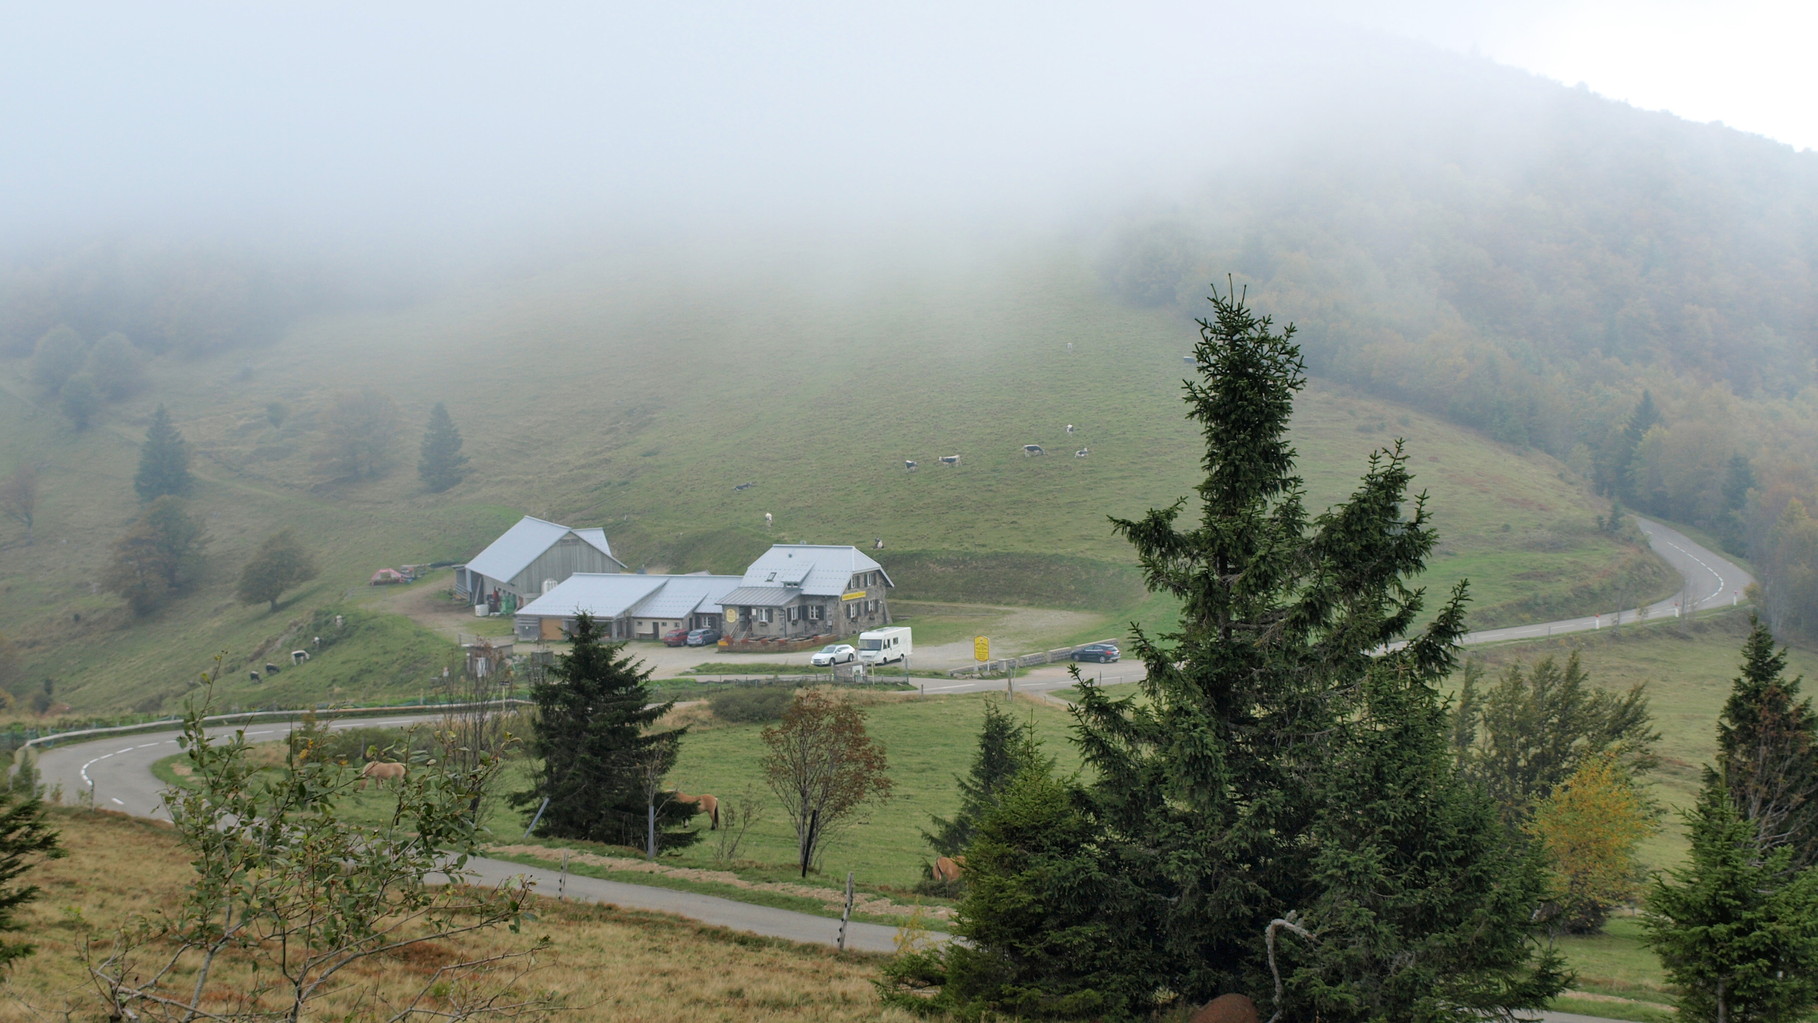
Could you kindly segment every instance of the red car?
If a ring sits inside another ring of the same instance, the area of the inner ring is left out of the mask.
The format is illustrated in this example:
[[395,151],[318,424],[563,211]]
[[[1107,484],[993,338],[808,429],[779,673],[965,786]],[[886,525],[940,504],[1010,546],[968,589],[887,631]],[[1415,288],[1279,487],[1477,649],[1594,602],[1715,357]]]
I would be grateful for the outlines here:
[[666,646],[677,647],[685,645],[689,630],[685,628],[679,628],[668,631],[662,635],[661,640]]

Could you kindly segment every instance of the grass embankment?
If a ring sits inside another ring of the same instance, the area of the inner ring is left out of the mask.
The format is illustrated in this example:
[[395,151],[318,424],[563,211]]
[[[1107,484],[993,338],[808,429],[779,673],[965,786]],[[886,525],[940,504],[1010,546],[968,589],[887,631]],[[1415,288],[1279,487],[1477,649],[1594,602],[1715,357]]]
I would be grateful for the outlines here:
[[[0,467],[27,456],[43,463],[34,545],[7,524],[0,588],[12,612],[5,632],[17,649],[16,696],[51,676],[58,699],[80,709],[173,710],[215,653],[226,652],[226,702],[256,705],[273,699],[246,678],[272,650],[287,652],[319,610],[396,599],[364,585],[375,567],[468,558],[526,511],[575,525],[603,525],[623,561],[653,570],[738,572],[770,542],[888,543],[880,557],[905,599],[1071,607],[1120,623],[1154,616],[1107,515],[1134,517],[1190,493],[1199,473],[1200,440],[1182,419],[1178,388],[1192,323],[1107,302],[1069,250],[1026,248],[959,273],[899,259],[877,286],[811,289],[798,274],[758,269],[735,280],[702,278],[698,252],[576,266],[397,307],[308,320],[273,347],[187,362],[155,360],[149,391],[107,409],[95,427],[77,434],[31,401],[25,361],[0,363]],[[1628,549],[1591,528],[1601,507],[1554,460],[1509,450],[1426,416],[1316,383],[1299,402],[1294,435],[1315,510],[1344,497],[1372,448],[1404,435],[1445,544],[1428,583],[1436,592],[1469,575],[1482,625],[1503,621],[1505,607],[1557,606],[1563,614],[1612,607],[1635,586]],[[148,417],[163,402],[196,452],[194,505],[212,537],[195,587],[141,622],[96,587],[110,545],[138,510],[131,481]],[[324,419],[350,380],[388,392],[401,409],[391,473],[369,482],[330,482],[318,460]],[[370,632],[341,645],[345,672],[284,673],[282,693],[307,704],[335,700],[335,689],[409,693],[428,679],[413,639]],[[288,526],[315,552],[322,573],[271,613],[233,600],[233,580],[260,541]],[[449,407],[472,459],[470,478],[446,494],[424,494],[411,469],[429,405]],[[785,352],[812,352],[824,370],[806,374]],[[687,374],[651,351],[690,353]],[[1100,635],[1068,633],[1042,641],[1055,646]],[[1024,458],[1026,443],[1047,445],[1048,457]]]
[[[877,973],[877,957],[744,935],[659,915],[542,898],[520,935],[497,929],[370,961],[349,978],[353,987],[393,996],[420,987],[435,967],[460,955],[528,947],[539,935],[553,942],[519,990],[556,994],[580,1017],[603,1023],[631,1023],[656,1019],[819,1021],[909,1020],[879,1005],[871,980]],[[81,959],[85,939],[96,938],[101,949],[136,916],[171,912],[192,878],[186,857],[169,827],[104,812],[53,810],[52,819],[71,855],[34,868],[28,878],[43,888],[42,898],[24,908],[19,922],[40,951],[12,966],[0,998],[0,1020],[98,1019],[104,1014]],[[320,1018],[339,1018],[352,1008],[344,996],[324,998],[317,1007]],[[217,984],[231,987],[246,975],[226,968],[216,975]]]

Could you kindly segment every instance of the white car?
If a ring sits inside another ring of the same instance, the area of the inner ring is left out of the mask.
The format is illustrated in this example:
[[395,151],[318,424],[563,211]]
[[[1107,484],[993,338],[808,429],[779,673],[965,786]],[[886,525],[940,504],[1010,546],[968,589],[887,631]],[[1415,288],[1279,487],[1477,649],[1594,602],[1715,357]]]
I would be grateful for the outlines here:
[[815,666],[829,666],[842,663],[849,663],[855,660],[857,656],[857,651],[853,646],[846,644],[836,644],[826,646],[811,656],[811,664]]

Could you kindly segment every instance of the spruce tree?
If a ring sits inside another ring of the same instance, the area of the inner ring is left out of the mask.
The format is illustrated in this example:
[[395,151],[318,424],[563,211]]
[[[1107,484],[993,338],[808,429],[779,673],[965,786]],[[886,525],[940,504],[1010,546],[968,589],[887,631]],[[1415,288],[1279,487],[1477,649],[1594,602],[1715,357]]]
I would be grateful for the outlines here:
[[1650,913],[1644,922],[1647,938],[1678,992],[1678,1019],[1703,1023],[1789,1023],[1806,1018],[1818,996],[1818,869],[1792,870],[1792,848],[1782,845],[1763,856],[1757,827],[1739,813],[1730,796],[1730,784],[1719,775],[1711,776],[1694,810],[1686,814],[1692,844],[1691,861],[1665,878],[1656,878],[1647,901]]
[[1422,495],[1410,496],[1411,474],[1400,445],[1376,453],[1349,500],[1315,517],[1306,513],[1287,428],[1305,370],[1291,327],[1278,332],[1233,294],[1215,295],[1194,356],[1202,375],[1186,383],[1186,402],[1207,443],[1195,521],[1179,524],[1185,501],[1113,524],[1135,546],[1148,586],[1181,601],[1179,629],[1155,635],[1137,628],[1133,646],[1148,668],[1139,699],[1114,700],[1088,679],[1081,682],[1077,737],[1092,776],[1091,800],[1109,870],[1141,895],[1104,907],[1109,939],[1143,969],[1143,991],[1171,991],[1196,1002],[1230,991],[1275,1003],[1264,929],[1294,912],[1317,941],[1285,939],[1281,1009],[1289,1018],[1422,1020],[1446,1017],[1444,1005],[1488,1010],[1533,1005],[1562,985],[1552,960],[1537,959],[1525,936],[1542,875],[1536,859],[1511,853],[1485,797],[1457,781],[1436,684],[1452,669],[1463,625],[1461,584],[1427,626],[1406,639],[1423,607],[1423,594],[1408,583],[1436,544]]
[[[27,790],[0,794],[0,932],[17,932],[27,928],[18,918],[24,905],[39,898],[41,888],[21,881],[30,868],[47,858],[59,858],[65,855],[55,831],[46,823],[44,803]],[[0,970],[36,950],[30,942],[0,939]]]
[[150,502],[162,496],[183,496],[189,492],[194,482],[189,470],[190,453],[187,443],[172,423],[165,406],[160,403],[155,410],[142,447],[139,467],[134,479],[134,486],[141,502]]
[[[547,837],[572,838],[640,848],[645,844],[648,806],[646,787],[651,765],[664,763],[686,730],[652,731],[652,727],[674,704],[650,702],[649,671],[624,651],[624,643],[603,642],[599,626],[589,615],[581,614],[571,634],[571,648],[550,670],[551,679],[535,684],[530,693],[539,715],[529,750],[536,759],[531,790],[513,795],[513,803],[534,808],[547,798],[536,832]],[[698,840],[698,832],[683,827],[698,810],[694,804],[664,799],[658,813],[662,848],[678,848]]]
[[441,492],[447,490],[461,482],[468,458],[460,453],[463,441],[443,403],[439,402],[432,408],[420,449],[419,474],[424,483],[431,492]]
[[932,831],[923,830],[922,834],[937,856],[953,857],[964,854],[981,821],[996,804],[1011,781],[1024,769],[1047,763],[1029,726],[1018,722],[994,702],[987,702],[978,741],[969,775],[955,778],[961,797],[960,808],[952,819],[931,816]]
[[1789,846],[1791,867],[1801,868],[1818,864],[1818,723],[1809,699],[1800,699],[1801,678],[1785,679],[1785,649],[1776,650],[1770,629],[1751,615],[1751,631],[1744,643],[1742,667],[1719,719],[1717,769],[1707,774],[1707,781],[1720,775],[1727,779],[1730,797],[1740,816],[1753,825],[1764,850],[1780,846]]

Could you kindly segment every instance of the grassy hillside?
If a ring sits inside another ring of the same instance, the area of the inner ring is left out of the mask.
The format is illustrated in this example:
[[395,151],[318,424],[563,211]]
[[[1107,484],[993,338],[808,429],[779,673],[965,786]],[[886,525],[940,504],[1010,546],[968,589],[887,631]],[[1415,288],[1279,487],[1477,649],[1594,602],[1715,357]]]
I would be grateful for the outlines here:
[[[0,559],[1,630],[17,647],[15,694],[54,678],[57,697],[79,708],[169,707],[220,651],[230,680],[305,634],[318,610],[364,599],[373,568],[469,557],[523,512],[606,529],[623,561],[653,570],[735,572],[773,540],[868,544],[880,536],[900,597],[1082,607],[1118,621],[1157,615],[1106,515],[1132,516],[1191,492],[1202,443],[1182,419],[1178,388],[1195,328],[1172,313],[1132,311],[1103,298],[1068,246],[933,263],[912,260],[819,277],[769,270],[738,252],[585,263],[530,279],[487,284],[404,309],[309,320],[273,349],[153,365],[154,386],[79,435],[35,400],[21,362],[1,364],[0,457],[44,461],[35,544],[8,526]],[[1631,547],[1593,528],[1600,507],[1556,461],[1490,443],[1426,416],[1315,382],[1300,402],[1295,435],[1314,508],[1341,498],[1372,448],[1405,436],[1444,542],[1428,585],[1471,577],[1479,627],[1546,612],[1579,613],[1670,591],[1674,583]],[[149,413],[162,401],[196,451],[197,504],[212,536],[201,586],[151,618],[135,622],[94,580],[135,510],[131,481]],[[402,412],[391,474],[362,484],[331,484],[317,463],[321,423],[336,394],[361,385],[385,390]],[[274,613],[234,602],[231,584],[257,542],[289,526],[317,551],[323,572]],[[341,650],[358,671],[335,680],[338,689],[416,691],[437,664],[426,636],[401,625]],[[446,495],[423,494],[414,471],[416,445],[433,402],[445,402],[465,437],[472,476]],[[274,400],[290,411],[279,427],[266,414]],[[1048,457],[1024,457],[1026,443],[1046,445]]]

